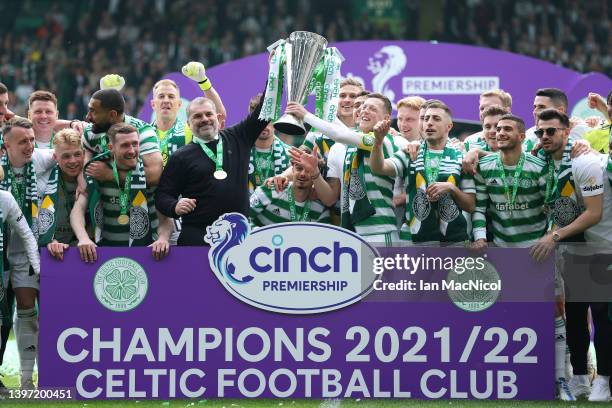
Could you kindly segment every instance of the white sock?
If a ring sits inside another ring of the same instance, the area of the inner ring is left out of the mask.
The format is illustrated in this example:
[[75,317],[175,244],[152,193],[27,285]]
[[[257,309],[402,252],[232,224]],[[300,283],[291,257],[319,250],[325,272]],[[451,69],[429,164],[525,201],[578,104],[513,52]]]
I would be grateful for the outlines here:
[[565,322],[562,317],[557,317],[555,320],[555,378],[565,378],[565,370],[566,344],[566,333]]
[[21,381],[27,380],[31,380],[38,349],[38,319],[36,309],[17,309],[17,317],[15,321],[15,330],[17,345],[19,353],[21,370]]

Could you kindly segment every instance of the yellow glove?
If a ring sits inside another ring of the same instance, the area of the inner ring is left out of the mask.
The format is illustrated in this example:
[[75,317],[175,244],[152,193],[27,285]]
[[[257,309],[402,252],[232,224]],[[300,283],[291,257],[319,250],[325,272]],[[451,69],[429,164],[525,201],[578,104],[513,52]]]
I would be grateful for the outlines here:
[[100,80],[100,90],[109,89],[115,89],[119,91],[124,87],[125,83],[125,79],[121,76],[117,74],[110,74],[103,76]]
[[204,91],[209,90],[212,86],[211,81],[207,77],[205,72],[205,68],[203,64],[195,61],[192,61],[182,67],[182,74],[194,81],[198,82],[200,88]]

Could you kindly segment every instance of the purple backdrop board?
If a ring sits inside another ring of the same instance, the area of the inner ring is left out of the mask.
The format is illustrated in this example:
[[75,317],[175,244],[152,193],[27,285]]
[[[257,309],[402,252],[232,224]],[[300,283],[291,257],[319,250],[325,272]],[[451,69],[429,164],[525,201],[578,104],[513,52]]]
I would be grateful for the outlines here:
[[[585,98],[590,91],[606,95],[612,88],[612,81],[607,76],[600,73],[583,74],[540,60],[503,51],[464,45],[407,41],[356,41],[331,44],[340,50],[346,59],[342,67],[342,76],[352,76],[360,78],[367,89],[385,94],[395,103],[404,96],[411,95],[442,99],[451,107],[455,118],[478,121],[478,94],[498,86],[512,94],[513,100],[513,112],[522,117],[530,127],[533,122],[532,109],[535,90],[544,87],[557,87],[567,92],[571,113],[583,116],[595,115],[596,111],[587,109]],[[228,124],[235,124],[246,115],[249,100],[255,94],[262,92],[268,69],[267,54],[259,54],[209,68],[207,72],[222,98],[228,113]],[[165,76],[179,82],[183,98],[190,100],[202,94],[196,84],[177,73],[170,73]],[[139,116],[150,122],[152,111],[149,104],[150,94]]]
[[[283,314],[254,307],[231,294],[209,266],[208,248],[172,248],[170,255],[161,262],[152,261],[150,248],[98,248],[98,261],[92,265],[81,262],[75,249],[68,251],[63,262],[54,261],[43,251],[41,285],[39,380],[40,388],[72,388],[80,398],[164,398],[183,397],[206,398],[278,397],[307,398],[487,398],[539,400],[554,398],[553,361],[554,341],[551,262],[539,266],[530,261],[527,249],[492,249],[487,253],[503,284],[499,298],[481,311],[466,311],[446,299],[431,297],[399,299],[373,291],[365,299],[336,310],[315,314]],[[388,267],[382,281],[397,281],[403,279],[440,280],[437,272],[419,275],[401,272]],[[406,253],[423,257],[418,248],[381,249],[381,259],[390,259]],[[435,249],[429,254],[450,255],[452,250]],[[122,301],[109,308],[108,296]],[[306,294],[295,294],[296,302]],[[100,291],[102,281],[107,291]]]

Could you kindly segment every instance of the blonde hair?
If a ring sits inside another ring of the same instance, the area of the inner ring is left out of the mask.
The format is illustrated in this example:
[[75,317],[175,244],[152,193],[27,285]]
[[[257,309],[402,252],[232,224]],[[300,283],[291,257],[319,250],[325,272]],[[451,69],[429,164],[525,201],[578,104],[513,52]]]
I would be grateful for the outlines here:
[[362,91],[364,90],[364,85],[358,80],[352,77],[349,77],[344,79],[340,81],[339,87],[341,88],[348,85],[356,86],[357,87]]
[[69,128],[67,128],[60,131],[55,135],[53,139],[53,143],[54,147],[58,146],[60,144],[70,145],[75,147],[82,148],[81,138],[80,134],[76,131]]
[[419,96],[411,96],[401,99],[397,104],[397,108],[398,110],[403,107],[404,107],[417,111],[419,111],[423,105],[426,101],[425,99]]
[[164,86],[171,86],[175,88],[176,89],[179,96],[180,98],[180,90],[176,82],[170,79],[163,79],[156,82],[153,87],[153,94],[159,87]]
[[502,104],[503,107],[507,108],[511,108],[512,106],[512,98],[510,94],[502,89],[494,89],[485,92],[480,95],[480,97],[497,97],[501,100]]

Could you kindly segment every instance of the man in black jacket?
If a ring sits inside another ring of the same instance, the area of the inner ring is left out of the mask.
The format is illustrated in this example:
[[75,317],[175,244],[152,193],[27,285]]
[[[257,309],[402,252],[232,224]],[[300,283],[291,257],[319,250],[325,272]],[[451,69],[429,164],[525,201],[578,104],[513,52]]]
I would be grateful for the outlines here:
[[155,196],[156,206],[159,212],[169,217],[175,218],[182,217],[183,226],[178,241],[178,246],[202,246],[206,245],[203,239],[208,226],[224,213],[238,212],[248,216],[249,205],[248,196],[248,169],[251,149],[259,135],[269,122],[258,119],[263,99],[248,117],[236,125],[219,131],[219,117],[214,104],[209,98],[200,97],[192,100],[187,109],[189,126],[194,136],[192,143],[181,148],[170,157],[161,177]]

